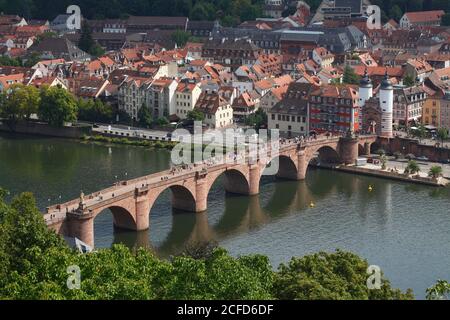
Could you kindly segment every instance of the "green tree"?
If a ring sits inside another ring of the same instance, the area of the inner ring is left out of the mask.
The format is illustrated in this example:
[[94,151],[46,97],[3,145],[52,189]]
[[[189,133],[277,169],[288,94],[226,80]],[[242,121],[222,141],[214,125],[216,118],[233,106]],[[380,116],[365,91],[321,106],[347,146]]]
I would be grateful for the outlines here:
[[403,79],[403,84],[408,87],[411,87],[415,85],[415,80],[413,76],[409,74],[407,74]]
[[250,115],[245,119],[245,123],[246,125],[251,126],[257,130],[261,129],[263,127],[267,126],[267,115],[262,109],[258,109],[255,113]]
[[146,128],[150,128],[152,126],[153,120],[150,110],[147,106],[143,103],[137,114],[139,125]]
[[169,122],[167,118],[163,117],[159,118],[156,121],[156,123],[157,125],[163,127],[161,126],[165,126],[169,124]]
[[359,76],[355,73],[355,72],[350,66],[346,66],[344,70],[343,83],[348,84],[358,84],[360,80]]
[[403,13],[401,9],[398,5],[394,5],[389,11],[389,17],[395,20],[396,21],[400,21],[403,15]]
[[426,290],[426,296],[427,300],[446,300],[450,299],[450,283],[447,282],[449,281],[442,280],[438,280],[435,285],[434,285]]
[[31,115],[37,113],[40,99],[39,91],[33,86],[27,86],[20,84],[14,84],[9,88],[7,92],[3,93],[1,99],[2,106],[0,109],[0,117],[7,118],[9,125],[14,125],[18,121],[24,119],[28,121],[30,119]]
[[195,121],[203,121],[205,117],[204,113],[200,111],[197,109],[193,109],[187,113],[187,119]]
[[415,174],[419,172],[420,172],[420,167],[416,161],[414,160],[409,160],[407,165],[405,169],[405,173],[410,174]]
[[21,61],[15,58],[11,58],[7,56],[0,56],[0,65],[7,66],[21,66]]
[[429,170],[428,175],[433,178],[436,179],[443,175],[443,170],[441,166],[432,166]]
[[423,0],[408,0],[407,3],[407,12],[409,12],[422,11],[423,5]]
[[418,129],[412,130],[412,135],[420,140],[418,141],[420,142],[426,137],[427,133],[427,131],[424,125],[420,124],[417,128]]
[[41,88],[40,98],[41,98],[38,111],[38,115],[41,120],[48,122],[51,126],[60,127],[64,125],[64,122],[76,121],[78,109],[77,103],[73,96],[66,90],[58,86],[48,88],[48,87]]
[[442,145],[444,144],[445,140],[449,139],[449,133],[448,129],[444,128],[438,128],[437,133],[436,131],[437,138],[441,141]]
[[91,122],[101,122],[105,123],[113,121],[113,110],[110,104],[104,103],[98,99],[92,100],[94,99],[89,99],[85,100],[80,98],[77,103],[78,107],[78,119]]
[[442,20],[441,24],[444,26],[450,26],[450,13],[446,13],[442,18]]
[[408,290],[404,293],[397,289],[392,288],[389,281],[381,275],[380,289],[369,289],[367,285],[368,276],[367,272],[369,265],[367,261],[362,259],[353,253],[337,250],[335,253],[329,253],[321,252],[299,258],[293,258],[287,265],[281,264],[275,276],[273,288],[273,296],[278,299],[323,300],[340,300],[345,299],[370,300],[413,299],[412,291]]
[[171,39],[176,43],[178,47],[183,47],[189,40],[191,36],[192,35],[188,32],[181,30],[177,30],[171,34]]
[[81,31],[81,35],[78,42],[78,47],[82,50],[89,53],[92,48],[94,47],[95,43],[94,39],[92,37],[92,32],[89,25],[87,23],[83,23],[82,26]]
[[78,42],[78,47],[82,50],[86,52],[95,57],[102,56],[105,52],[93,38],[92,36],[92,32],[89,25],[87,23],[83,23],[82,25],[80,38]]
[[386,170],[387,166],[387,156],[384,154],[380,156],[381,168],[382,170]]

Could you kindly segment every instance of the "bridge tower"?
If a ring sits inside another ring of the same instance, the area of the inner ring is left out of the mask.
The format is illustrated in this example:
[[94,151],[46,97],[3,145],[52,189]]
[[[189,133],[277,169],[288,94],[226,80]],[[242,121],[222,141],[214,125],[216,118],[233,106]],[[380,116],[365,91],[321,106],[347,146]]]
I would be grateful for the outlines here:
[[393,113],[394,93],[394,89],[392,84],[388,76],[387,69],[385,75],[383,82],[382,81],[379,93],[379,97],[381,112],[381,137],[391,138],[393,135]]

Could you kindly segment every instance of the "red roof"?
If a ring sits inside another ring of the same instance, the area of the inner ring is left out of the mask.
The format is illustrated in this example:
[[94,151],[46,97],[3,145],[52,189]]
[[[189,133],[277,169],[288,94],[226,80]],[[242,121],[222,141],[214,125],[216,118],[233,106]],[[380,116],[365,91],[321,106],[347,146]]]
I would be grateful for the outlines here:
[[409,12],[405,13],[406,16],[410,22],[415,23],[420,22],[433,21],[440,20],[443,15],[446,13],[442,10],[434,10],[436,11],[431,11],[413,12]]

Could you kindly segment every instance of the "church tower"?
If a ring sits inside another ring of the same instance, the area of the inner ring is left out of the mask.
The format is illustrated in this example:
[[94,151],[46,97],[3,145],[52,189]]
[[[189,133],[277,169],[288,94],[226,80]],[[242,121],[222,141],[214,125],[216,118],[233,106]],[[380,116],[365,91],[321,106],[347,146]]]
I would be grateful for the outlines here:
[[394,89],[392,84],[388,76],[387,69],[386,71],[384,79],[381,83],[379,94],[380,107],[381,111],[381,136],[389,138],[393,137],[393,113],[394,93]]

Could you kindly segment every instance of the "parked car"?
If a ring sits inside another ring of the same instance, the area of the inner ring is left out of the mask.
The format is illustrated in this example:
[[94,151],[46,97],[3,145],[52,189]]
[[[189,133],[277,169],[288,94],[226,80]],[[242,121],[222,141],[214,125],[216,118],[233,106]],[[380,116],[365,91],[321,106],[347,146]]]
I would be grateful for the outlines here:
[[450,159],[443,159],[445,160],[441,160],[440,163],[445,164],[450,164]]
[[425,156],[422,156],[415,158],[420,161],[430,161],[428,160],[430,159]]
[[370,158],[367,159],[367,163],[376,164],[376,165],[380,164],[380,160],[376,159],[370,157]]

